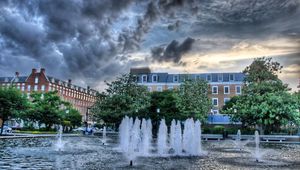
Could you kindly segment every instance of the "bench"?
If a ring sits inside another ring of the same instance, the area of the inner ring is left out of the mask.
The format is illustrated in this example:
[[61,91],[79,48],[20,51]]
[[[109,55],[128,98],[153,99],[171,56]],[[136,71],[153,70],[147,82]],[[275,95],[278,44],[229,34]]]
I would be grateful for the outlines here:
[[263,137],[262,139],[266,141],[266,142],[273,141],[277,141],[281,142],[286,140],[286,138],[282,137]]
[[216,140],[221,141],[219,140],[223,139],[223,135],[219,134],[202,134],[202,138],[206,141],[208,141],[208,139]]

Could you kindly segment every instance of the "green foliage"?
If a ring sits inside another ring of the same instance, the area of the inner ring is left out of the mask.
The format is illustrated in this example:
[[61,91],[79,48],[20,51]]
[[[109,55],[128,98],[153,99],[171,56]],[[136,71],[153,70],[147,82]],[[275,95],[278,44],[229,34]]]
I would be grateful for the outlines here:
[[2,118],[3,122],[1,126],[1,130],[0,134],[2,134],[2,130],[3,128],[4,122],[11,118],[15,118],[17,117],[25,111],[28,106],[28,102],[26,96],[25,98],[19,90],[12,87],[8,87],[10,88],[0,88],[0,117]]
[[[299,106],[295,97],[291,95],[288,91],[287,85],[284,85],[277,77],[275,73],[282,68],[279,63],[275,63],[268,59],[262,58],[260,59],[255,59],[253,63],[248,67],[246,69],[248,73],[249,78],[247,78],[247,82],[244,87],[242,95],[238,96],[234,98],[224,106],[222,113],[228,114],[232,114],[232,119],[235,121],[241,121],[244,125],[249,126],[257,125],[261,127],[261,130],[267,130],[267,132],[274,131],[279,131],[280,126],[285,125],[289,123],[299,124]],[[260,73],[263,71],[269,73]]]
[[26,121],[33,122],[37,122],[40,124],[38,125],[45,124],[46,126],[46,131],[50,130],[51,126],[54,124],[62,124],[63,126],[67,126],[71,127],[78,126],[81,124],[81,117],[82,117],[78,111],[73,108],[72,107],[70,103],[60,100],[62,99],[58,96],[56,91],[53,92],[41,93],[36,92],[31,94],[31,101],[29,106],[30,106],[27,111],[20,115],[20,118]]
[[255,58],[251,65],[246,67],[243,72],[246,75],[245,82],[258,82],[274,80],[278,80],[278,78],[277,74],[281,72],[282,67],[280,64],[280,63],[272,61],[272,58],[261,57],[261,58]]
[[177,93],[177,102],[176,104],[181,114],[184,119],[191,117],[195,119],[198,119],[203,121],[206,120],[207,114],[211,108],[211,103],[209,98],[208,97],[208,87],[209,87],[206,81],[202,80],[196,80],[194,81],[188,80],[184,82],[184,83],[180,85],[180,89]]
[[62,120],[60,115],[61,113],[60,107],[63,105],[63,102],[57,94],[56,92],[48,92],[43,94],[41,93],[33,93],[31,94],[32,102],[31,117],[33,114],[32,120],[37,120],[40,124],[44,123],[45,124],[47,129],[51,129],[49,128],[54,124],[60,124]]
[[66,126],[73,128],[76,126],[80,126],[82,122],[82,115],[81,117],[80,112],[73,108],[69,106],[70,107],[67,107],[66,111],[63,111],[62,114],[63,125]]
[[145,86],[139,86],[136,82],[133,76],[129,74],[125,74],[117,78],[117,80],[110,83],[105,83],[108,87],[105,92],[101,93],[97,95],[97,100],[93,107],[92,107],[91,111],[94,117],[99,120],[101,119],[106,122],[115,123],[119,123],[124,116],[127,115],[132,116],[138,111],[143,110],[149,106],[150,100],[150,96]]
[[[176,93],[175,91],[165,91],[161,92],[152,92],[151,94],[151,98],[150,105],[145,112],[138,113],[140,117],[145,118],[152,118],[150,119],[154,122],[157,122],[163,118],[165,119],[167,124],[171,124],[170,123],[172,120],[173,119],[181,120],[182,119],[182,115],[180,114],[179,110],[176,106],[176,102],[177,98]],[[157,113],[157,109],[159,108],[159,113]],[[146,115],[142,113],[147,113]]]

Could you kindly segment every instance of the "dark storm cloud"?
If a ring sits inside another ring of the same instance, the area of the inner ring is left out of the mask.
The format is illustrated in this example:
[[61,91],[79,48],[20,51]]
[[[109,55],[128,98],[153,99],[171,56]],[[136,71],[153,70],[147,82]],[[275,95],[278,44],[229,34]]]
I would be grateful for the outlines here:
[[[182,66],[187,65],[180,60],[186,53],[195,48],[199,52],[209,52],[213,49],[226,48],[236,42],[229,42],[225,45],[219,42],[226,42],[226,40],[214,40],[213,37],[219,36],[225,39],[229,38],[248,39],[274,34],[288,37],[296,41],[300,39],[299,0],[220,0],[213,1],[205,0],[192,0],[188,1],[180,0],[90,0],[69,0],[55,1],[51,0],[33,1],[2,0],[0,4],[0,56],[1,70],[8,69],[14,71],[20,68],[21,73],[37,66],[45,67],[52,74],[66,78],[70,77],[88,83],[92,83],[96,80],[112,79],[116,74],[128,71],[130,66],[149,63],[155,61],[171,62]],[[152,59],[145,57],[144,61],[132,59],[129,54],[140,50],[149,51],[149,47],[156,47],[151,49]],[[163,27],[171,36],[160,37],[162,33],[158,27]],[[125,15],[128,19],[128,23],[119,24],[119,19]],[[198,37],[197,40],[187,38],[181,43],[176,41],[184,37]],[[144,41],[154,40],[151,44],[142,49]],[[24,61],[29,68],[23,64],[19,67],[15,64]],[[201,35],[212,39],[198,39]],[[13,67],[2,66],[6,63]]]
[[192,46],[195,41],[195,40],[189,37],[188,37],[180,44],[178,41],[174,40],[169,44],[165,47],[156,47],[152,48],[151,53],[152,51],[152,58],[157,61],[171,62],[178,63],[180,62],[180,60],[184,54],[188,52],[192,47]]
[[[119,71],[112,68],[123,68],[118,66],[118,62],[114,62],[114,57],[118,52],[118,45],[110,35],[109,31],[111,22],[117,18],[119,14],[131,4],[131,0],[112,0],[98,1],[94,0],[88,1],[44,1],[12,1],[2,2],[0,9],[1,10],[0,19],[0,38],[2,41],[0,48],[5,49],[5,53],[0,54],[4,60],[8,60],[11,55],[15,56],[25,56],[32,59],[37,62],[43,67],[49,68],[50,73],[51,72],[60,76],[59,72],[64,72],[65,76],[69,76],[72,78],[84,79],[88,77],[95,79],[102,78],[104,74],[113,75]],[[56,68],[57,72],[50,68]],[[107,66],[108,62],[111,66]]]

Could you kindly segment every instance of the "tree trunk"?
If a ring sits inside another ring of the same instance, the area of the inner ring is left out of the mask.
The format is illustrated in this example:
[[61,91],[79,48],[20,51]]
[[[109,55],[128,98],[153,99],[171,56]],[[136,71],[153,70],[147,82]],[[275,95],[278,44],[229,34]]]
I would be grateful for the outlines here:
[[50,124],[46,124],[46,130],[49,131],[51,126]]

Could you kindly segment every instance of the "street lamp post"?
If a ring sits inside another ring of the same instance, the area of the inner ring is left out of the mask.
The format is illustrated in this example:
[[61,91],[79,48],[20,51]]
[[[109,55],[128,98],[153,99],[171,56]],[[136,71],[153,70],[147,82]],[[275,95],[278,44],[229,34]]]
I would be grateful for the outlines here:
[[210,119],[212,125],[213,123],[213,109],[211,109],[210,112]]

